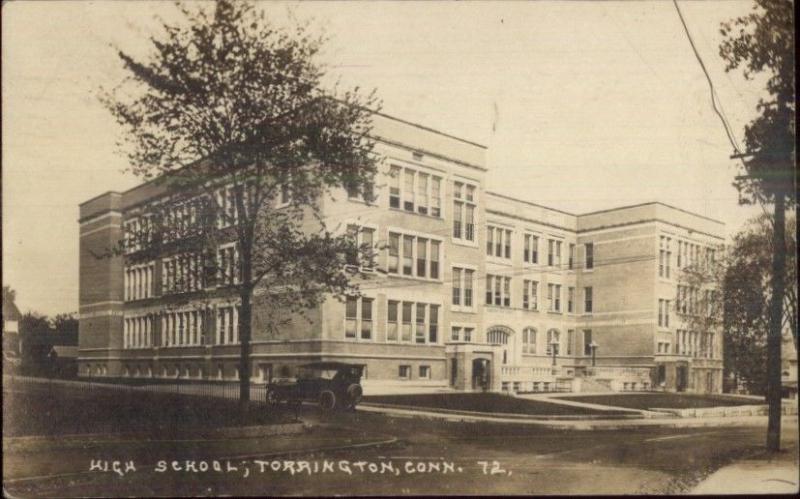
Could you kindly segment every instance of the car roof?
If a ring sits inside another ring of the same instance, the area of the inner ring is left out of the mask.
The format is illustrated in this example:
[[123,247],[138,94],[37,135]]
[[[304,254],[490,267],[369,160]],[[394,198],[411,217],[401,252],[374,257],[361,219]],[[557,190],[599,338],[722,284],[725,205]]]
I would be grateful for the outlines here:
[[317,362],[313,362],[301,365],[300,367],[308,368],[327,369],[335,369],[357,367],[364,367],[365,364],[357,364],[340,362],[332,361],[319,361]]

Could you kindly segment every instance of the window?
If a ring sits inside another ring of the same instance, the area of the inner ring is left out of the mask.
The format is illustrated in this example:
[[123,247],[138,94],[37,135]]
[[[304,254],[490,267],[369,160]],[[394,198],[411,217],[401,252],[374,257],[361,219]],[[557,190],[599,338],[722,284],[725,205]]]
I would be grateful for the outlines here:
[[570,313],[574,313],[574,302],[575,288],[573,287],[568,287],[568,303],[567,312]]
[[584,287],[584,313],[593,313],[593,287]]
[[669,316],[670,300],[659,299],[658,322],[658,327],[669,327]]
[[561,285],[549,283],[548,286],[548,311],[555,312],[561,312]]
[[487,333],[487,343],[494,345],[504,345],[508,344],[509,340],[509,334],[507,331],[497,328],[499,329],[490,329]]
[[351,339],[355,339],[356,335],[358,315],[357,308],[358,310],[358,297],[353,297],[349,296],[346,298],[345,317],[345,338]]
[[486,280],[486,305],[492,305],[510,307],[511,305],[511,278],[507,277],[492,275],[487,275]]
[[587,329],[583,331],[584,356],[588,356],[592,355],[592,330]]
[[438,325],[439,305],[429,305],[429,323],[428,332],[429,330],[428,342],[432,344],[438,344]]
[[425,277],[427,273],[427,246],[428,240],[421,238],[417,238],[417,277]]
[[399,262],[402,262],[402,275],[422,278],[439,279],[440,242],[425,238],[408,235],[403,235],[389,232],[387,272],[394,275],[399,273]]
[[585,248],[586,252],[586,269],[594,269],[594,243],[587,243]]
[[123,327],[123,349],[149,347],[153,345],[153,333],[154,317],[149,315],[140,317],[125,317]]
[[[659,247],[659,277],[670,278],[671,247],[671,238],[664,236],[660,236]],[[680,266],[680,257],[678,263]]]
[[368,340],[372,338],[373,325],[372,314],[372,307],[373,299],[364,297],[362,297],[361,302],[361,339]]
[[403,263],[403,275],[413,275],[413,253],[414,237],[406,235],[403,238],[403,255],[402,259]]
[[397,341],[398,337],[399,325],[399,310],[400,302],[392,300],[388,300],[387,323],[387,341]]
[[525,262],[534,264],[538,263],[538,255],[539,237],[535,235],[529,234],[525,234],[524,239],[524,246],[523,259]]
[[524,280],[523,283],[523,308],[530,310],[538,310],[538,281]]
[[463,341],[468,343],[472,341],[473,331],[474,333],[474,328],[470,327],[453,326],[451,329],[451,341],[462,341],[462,334],[463,336]]
[[138,265],[126,267],[124,275],[124,300],[128,301],[152,298],[154,295],[154,279],[155,263],[146,263]]
[[441,217],[441,177],[432,176],[431,179],[431,215],[435,217]]
[[[389,300],[387,315],[387,341],[398,341],[398,329],[401,342],[409,343],[413,342],[419,344],[430,343],[434,344],[438,342],[439,312],[440,306],[431,304],[411,302],[404,302]],[[399,314],[402,322],[397,322]]]
[[[373,325],[373,298],[363,297],[347,296],[345,306],[345,339],[354,339],[371,340],[373,335],[374,326]],[[391,305],[388,312],[391,314]]]
[[573,354],[574,334],[574,330],[568,330],[567,333],[567,355],[571,355]]
[[391,166],[389,176],[389,202],[390,208],[400,209],[400,197],[401,196],[400,181],[401,168],[397,166]]
[[548,266],[560,266],[561,262],[561,254],[562,242],[560,241],[549,239],[548,242]]
[[428,184],[429,175],[424,173],[418,173],[417,182],[417,210],[419,214],[427,215],[429,202],[428,201]]
[[559,355],[560,345],[560,332],[554,329],[550,329],[547,334],[547,346],[546,355]]
[[441,184],[442,178],[438,176],[421,172],[411,168],[402,168],[392,164],[389,173],[389,208],[400,209],[402,199],[402,209],[408,212],[441,217]]
[[495,256],[499,258],[511,258],[511,231],[507,229],[503,229],[490,226],[486,228],[486,254],[489,256]]
[[412,337],[411,332],[412,323],[413,303],[411,302],[403,302],[402,307],[402,335],[401,340],[404,342],[411,342]]
[[454,181],[453,204],[454,208],[453,213],[453,238],[468,241],[475,241],[475,235],[474,231],[475,227],[476,197],[476,187],[470,184],[458,181]]
[[411,370],[411,366],[407,365],[400,365],[399,368],[398,374],[399,378],[404,379],[410,379]]
[[414,212],[414,184],[415,170],[405,169],[404,172],[404,202],[403,207],[405,211]]
[[416,313],[415,342],[419,344],[424,344],[426,341],[426,329],[425,325],[426,321],[426,305],[422,303],[416,303]]
[[390,233],[389,238],[389,246],[388,267],[387,269],[388,273],[398,273],[399,269],[399,241],[400,237],[398,234]]
[[370,271],[374,268],[373,253],[374,233],[376,229],[368,227],[360,227],[353,224],[347,225],[347,233],[354,240],[356,247],[353,252],[348,254],[346,260],[346,264],[363,271]]
[[523,330],[523,353],[532,354],[537,354],[537,332],[535,328],[529,327]]
[[218,285],[232,285],[237,284],[240,280],[239,257],[237,243],[231,243],[220,247],[217,254],[217,281]]
[[[232,306],[223,306],[217,308],[216,313],[217,318],[216,323],[216,344],[231,344],[238,343],[238,307]],[[173,319],[171,322],[173,329],[173,333],[176,321]],[[173,335],[173,343],[175,343],[175,336]]]
[[452,300],[453,305],[473,308],[473,282],[474,270],[461,268],[457,267],[453,267]]
[[576,248],[575,244],[569,244],[568,266],[569,271],[574,269],[575,254]]
[[422,379],[430,379],[431,377],[431,370],[430,366],[425,365],[421,365],[420,367],[419,365],[419,378]]
[[454,305],[461,305],[461,275],[462,269],[453,267],[453,268],[452,303]]
[[487,226],[487,241],[486,248],[488,256],[492,256],[509,259],[511,258],[511,244],[512,232],[513,231],[492,226]]

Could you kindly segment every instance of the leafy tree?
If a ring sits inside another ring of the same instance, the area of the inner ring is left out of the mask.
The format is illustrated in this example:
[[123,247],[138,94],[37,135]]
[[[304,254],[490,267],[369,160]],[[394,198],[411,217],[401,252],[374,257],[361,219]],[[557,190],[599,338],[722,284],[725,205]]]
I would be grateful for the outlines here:
[[11,288],[10,286],[4,285],[2,289],[2,303],[15,303],[16,299],[16,291]]
[[796,169],[794,145],[795,130],[794,13],[792,0],[756,0],[753,13],[722,24],[721,32],[725,38],[720,47],[720,54],[727,63],[727,70],[743,67],[748,78],[754,73],[767,72],[769,76],[766,88],[769,98],[760,100],[758,108],[760,115],[745,127],[746,153],[741,155],[747,174],[737,177],[737,187],[758,202],[774,202],[774,218],[771,296],[767,359],[769,413],[767,435],[767,449],[776,452],[780,447],[781,403],[781,359],[784,289],[783,275],[786,267],[785,226],[785,209],[796,204],[795,189]]
[[[703,290],[718,290],[717,293],[701,293],[697,308],[701,313],[681,315],[690,329],[698,331],[724,330],[724,365],[726,373],[731,373],[744,384],[750,393],[765,394],[767,386],[767,333],[769,329],[772,273],[770,264],[773,250],[773,226],[770,218],[765,214],[751,220],[745,228],[733,238],[733,242],[725,252],[718,252],[720,256],[713,264],[693,266],[684,270],[678,279],[682,285]],[[791,218],[786,223],[787,271],[782,277],[785,287],[783,314],[783,331],[797,342],[797,280],[795,219]]]
[[[102,99],[125,131],[120,145],[130,161],[130,170],[145,180],[152,180],[165,192],[161,202],[148,207],[138,228],[130,229],[124,246],[127,262],[150,260],[156,255],[172,254],[196,262],[193,270],[170,276],[167,284],[175,291],[197,290],[192,277],[198,267],[201,282],[217,282],[222,292],[239,298],[240,399],[245,405],[249,398],[250,349],[253,303],[259,299],[269,311],[266,328],[274,328],[291,313],[300,313],[319,304],[327,293],[339,297],[356,289],[344,261],[358,248],[352,235],[326,225],[320,211],[324,199],[341,187],[369,202],[379,159],[373,152],[374,142],[370,139],[372,110],[379,106],[373,93],[323,88],[324,67],[316,61],[325,38],[313,35],[303,23],[286,29],[275,26],[249,3],[218,0],[212,9],[179,5],[184,20],[179,24],[162,23],[164,35],[152,40],[152,52],[147,61],[140,61],[123,51],[118,52],[129,77],[123,86],[104,93]],[[235,241],[234,254],[218,256],[219,245]]]

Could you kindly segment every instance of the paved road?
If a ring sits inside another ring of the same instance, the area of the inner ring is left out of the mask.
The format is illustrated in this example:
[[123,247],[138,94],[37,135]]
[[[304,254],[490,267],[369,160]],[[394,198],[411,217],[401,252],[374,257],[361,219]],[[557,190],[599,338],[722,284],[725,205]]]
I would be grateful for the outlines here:
[[[304,408],[303,419],[316,425],[310,433],[300,436],[254,439],[129,441],[111,436],[80,441],[5,440],[4,485],[8,494],[23,497],[227,495],[448,494],[604,494],[686,492],[705,476],[731,461],[756,455],[763,449],[764,428],[643,429],[620,431],[561,431],[518,425],[418,420],[364,412],[340,414],[323,419],[314,408]],[[111,470],[89,472],[92,460],[133,461],[136,470],[120,476]],[[376,448],[367,447],[322,451],[316,450],[382,440],[389,437],[400,439],[393,445]],[[784,446],[797,453],[797,428],[785,427]],[[226,457],[235,471],[213,471],[213,460],[218,459],[223,470],[227,469]],[[298,473],[299,461],[307,461],[311,470]],[[168,470],[174,459],[182,471]],[[281,471],[271,471],[275,459]],[[165,461],[166,471],[160,471],[159,461]],[[204,461],[210,471],[199,471]],[[359,471],[357,462],[363,462],[364,472]],[[301,449],[295,454],[286,454],[292,449]]]

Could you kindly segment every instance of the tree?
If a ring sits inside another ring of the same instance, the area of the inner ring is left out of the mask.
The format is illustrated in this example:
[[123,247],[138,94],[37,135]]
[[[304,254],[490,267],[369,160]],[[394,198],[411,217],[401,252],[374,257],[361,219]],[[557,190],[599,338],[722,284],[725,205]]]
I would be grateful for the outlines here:
[[[120,50],[119,55],[129,75],[130,93],[122,87],[103,93],[102,100],[125,130],[120,145],[130,161],[130,170],[144,180],[152,180],[164,190],[163,202],[150,206],[138,225],[130,228],[123,246],[127,262],[150,260],[156,255],[172,254],[187,259],[189,272],[176,272],[168,280],[173,291],[193,290],[196,277],[213,280],[238,300],[240,398],[245,408],[249,399],[251,323],[254,300],[261,300],[270,312],[267,329],[280,325],[281,317],[317,306],[327,293],[338,297],[356,290],[344,261],[352,253],[366,254],[351,235],[326,226],[320,210],[325,197],[342,187],[370,202],[379,159],[373,151],[371,116],[378,103],[373,92],[365,95],[357,89],[326,93],[322,84],[325,69],[315,59],[325,39],[311,34],[307,25],[298,24],[286,29],[276,27],[249,3],[218,0],[212,11],[178,5],[185,21],[177,25],[162,23],[164,36],[152,40],[153,53],[145,63]],[[235,242],[232,252],[218,254],[220,243]]]
[[743,66],[748,79],[753,73],[768,71],[770,75],[766,89],[770,100],[760,99],[758,106],[759,116],[745,127],[746,152],[740,155],[745,165],[746,175],[739,176],[735,185],[758,202],[774,202],[774,218],[770,320],[767,350],[767,368],[769,413],[767,435],[767,448],[771,451],[778,451],[780,447],[781,403],[781,356],[784,283],[780,276],[784,273],[786,262],[785,233],[785,205],[795,205],[795,185],[796,171],[794,145],[795,130],[794,71],[794,33],[793,2],[789,0],[756,0],[753,13],[722,24],[721,32],[725,38],[720,47],[720,54],[727,63],[726,71]]
[[6,304],[7,303],[15,303],[16,299],[16,291],[9,286],[4,285],[2,289],[2,303]]
[[[733,237],[732,244],[724,251],[720,248],[714,261],[685,268],[678,277],[681,287],[700,290],[695,308],[697,313],[682,313],[683,301],[679,298],[676,302],[677,311],[691,331],[724,331],[723,343],[725,372],[733,375],[744,384],[750,393],[767,394],[767,333],[769,329],[772,273],[770,264],[773,250],[773,226],[769,216],[764,214],[749,221],[745,228]],[[794,217],[786,222],[786,244],[788,250],[787,272],[781,276],[785,287],[782,328],[785,334],[792,336],[796,347],[797,342],[797,277],[796,254],[797,244]]]

